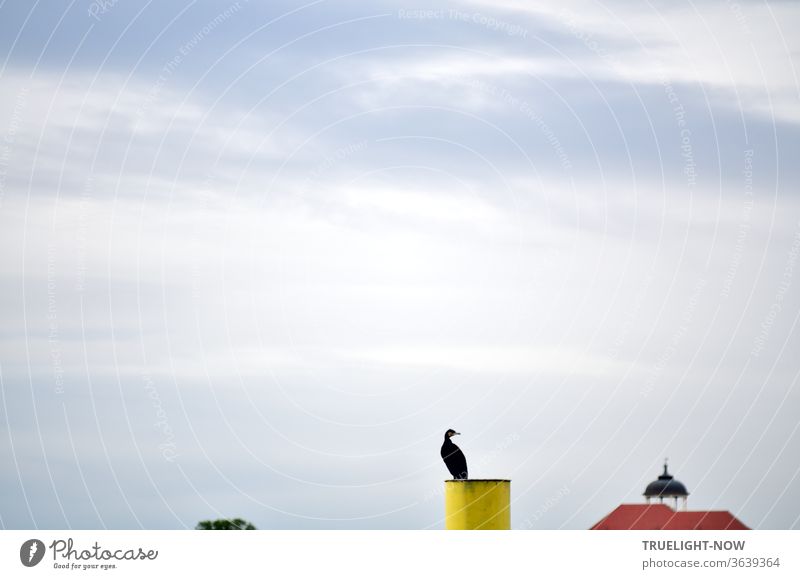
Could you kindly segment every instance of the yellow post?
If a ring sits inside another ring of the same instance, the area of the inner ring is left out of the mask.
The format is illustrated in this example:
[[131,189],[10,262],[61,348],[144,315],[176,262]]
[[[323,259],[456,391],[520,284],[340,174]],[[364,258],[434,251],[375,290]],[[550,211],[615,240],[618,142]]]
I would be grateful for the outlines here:
[[510,530],[510,480],[502,479],[470,479],[468,480],[445,480],[445,529],[450,530]]

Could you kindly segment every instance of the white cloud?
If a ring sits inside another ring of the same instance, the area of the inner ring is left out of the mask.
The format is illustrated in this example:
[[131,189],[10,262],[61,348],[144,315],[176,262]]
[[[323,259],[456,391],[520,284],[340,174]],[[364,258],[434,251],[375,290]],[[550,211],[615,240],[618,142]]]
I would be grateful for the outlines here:
[[12,67],[4,72],[0,98],[0,127],[13,124],[14,130],[8,144],[9,165],[4,176],[5,193],[13,195],[59,191],[63,196],[116,194],[125,197],[162,196],[187,193],[195,196],[201,187],[212,188],[223,180],[226,187],[238,182],[249,191],[253,183],[263,184],[267,166],[283,160],[287,151],[298,146],[305,138],[296,126],[286,125],[275,131],[280,119],[263,107],[250,111],[226,104],[214,106],[199,93],[186,94],[175,88],[109,72],[94,77],[87,73],[77,73],[61,78],[57,73],[42,71],[32,77]]
[[424,367],[502,375],[520,373],[529,375],[598,377],[599,376],[620,377],[633,369],[632,363],[601,356],[590,352],[572,351],[566,348],[545,348],[533,346],[516,345],[482,347],[474,346],[458,347],[424,346],[420,347],[372,348],[367,346],[356,351],[344,351],[339,354],[346,360],[384,364],[390,367]]
[[753,110],[764,116],[800,122],[800,107],[797,103],[800,87],[793,57],[800,49],[800,39],[790,32],[800,24],[800,14],[792,3],[726,2],[662,3],[599,2],[592,0],[577,0],[559,3],[531,3],[514,0],[501,1],[466,0],[470,4],[543,20],[586,46],[574,58],[575,64],[593,78],[604,77],[635,83],[696,83],[711,91],[723,89],[724,95],[709,94],[714,103],[736,107],[746,112]]

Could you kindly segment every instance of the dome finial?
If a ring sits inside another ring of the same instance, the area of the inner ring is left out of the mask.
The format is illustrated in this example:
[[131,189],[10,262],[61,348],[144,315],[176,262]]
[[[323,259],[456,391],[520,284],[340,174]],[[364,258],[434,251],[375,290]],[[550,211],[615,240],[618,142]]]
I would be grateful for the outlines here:
[[668,475],[667,468],[668,458],[665,457],[664,466],[664,475]]

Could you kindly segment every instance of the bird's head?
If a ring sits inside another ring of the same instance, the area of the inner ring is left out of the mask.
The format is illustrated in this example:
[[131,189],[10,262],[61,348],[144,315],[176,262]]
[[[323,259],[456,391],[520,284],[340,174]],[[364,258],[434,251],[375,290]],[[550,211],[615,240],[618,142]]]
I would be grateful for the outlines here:
[[457,435],[461,434],[452,429],[450,429],[445,433],[445,437],[448,439],[456,435]]

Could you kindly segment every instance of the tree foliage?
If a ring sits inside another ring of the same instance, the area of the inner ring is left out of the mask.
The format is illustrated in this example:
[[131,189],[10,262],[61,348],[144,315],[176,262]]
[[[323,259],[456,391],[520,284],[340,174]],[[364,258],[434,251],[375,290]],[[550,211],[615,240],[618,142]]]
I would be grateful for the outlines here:
[[208,520],[200,521],[195,528],[197,530],[256,530],[256,527],[251,523],[240,518],[236,518],[232,519],[226,519]]

